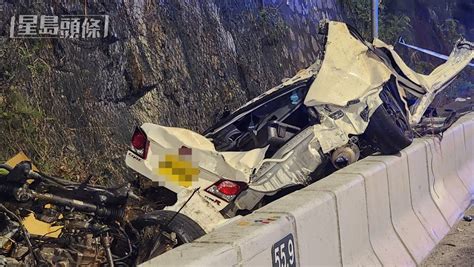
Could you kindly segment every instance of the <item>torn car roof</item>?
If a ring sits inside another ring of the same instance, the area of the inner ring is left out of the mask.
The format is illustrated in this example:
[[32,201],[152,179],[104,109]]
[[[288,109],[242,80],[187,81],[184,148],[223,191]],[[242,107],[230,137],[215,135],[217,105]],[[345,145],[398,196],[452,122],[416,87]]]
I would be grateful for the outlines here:
[[352,100],[359,99],[370,91],[378,88],[382,85],[390,78],[391,72],[383,62],[376,56],[372,54],[367,46],[351,34],[345,23],[336,22],[329,22],[329,30],[324,59],[320,70],[310,88],[304,102],[305,106],[313,106],[325,104],[331,104],[341,106],[345,106]]

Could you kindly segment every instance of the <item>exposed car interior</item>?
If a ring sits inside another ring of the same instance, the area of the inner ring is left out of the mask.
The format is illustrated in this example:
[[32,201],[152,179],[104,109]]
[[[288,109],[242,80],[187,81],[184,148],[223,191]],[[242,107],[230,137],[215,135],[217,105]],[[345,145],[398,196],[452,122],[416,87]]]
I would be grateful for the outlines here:
[[234,119],[228,120],[224,119],[206,131],[205,136],[213,141],[217,151],[246,151],[257,148],[262,148],[269,145],[266,156],[271,157],[281,146],[308,126],[315,124],[317,121],[317,116],[315,112],[307,108],[303,103],[305,97],[308,91],[311,80],[307,80],[287,87],[284,87],[275,92],[260,99],[250,105],[236,111],[228,116]]

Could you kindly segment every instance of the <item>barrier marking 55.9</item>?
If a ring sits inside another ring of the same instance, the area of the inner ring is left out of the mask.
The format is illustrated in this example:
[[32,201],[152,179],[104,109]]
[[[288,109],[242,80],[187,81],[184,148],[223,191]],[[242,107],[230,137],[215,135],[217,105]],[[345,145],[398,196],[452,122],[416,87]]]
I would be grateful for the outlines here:
[[293,236],[291,233],[286,236],[274,244],[271,251],[272,257],[272,267],[296,267],[296,248]]

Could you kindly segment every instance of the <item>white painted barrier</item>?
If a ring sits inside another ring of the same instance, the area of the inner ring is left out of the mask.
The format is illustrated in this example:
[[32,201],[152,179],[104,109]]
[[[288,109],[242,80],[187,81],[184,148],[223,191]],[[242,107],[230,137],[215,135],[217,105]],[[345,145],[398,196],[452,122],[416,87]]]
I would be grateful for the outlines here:
[[474,160],[474,150],[469,148],[474,148],[474,113],[472,113],[463,117],[457,122],[456,122],[455,126],[463,127],[463,131],[455,131],[456,138],[455,138],[456,161],[458,164],[457,168],[459,175],[466,187],[471,189],[470,194],[473,195],[474,193],[474,179],[472,179],[472,175],[474,172],[474,164],[468,164],[468,162]]
[[389,195],[389,186],[387,172],[385,166],[382,162],[364,161],[359,164],[354,164],[340,171],[343,173],[358,173],[364,177],[365,191],[367,200],[368,218],[368,225],[371,243],[382,264],[394,264],[406,266],[415,265],[415,262],[404,245],[401,241],[398,233],[394,230],[392,216],[390,210],[391,201]]
[[[390,208],[393,226],[399,237],[417,263],[421,262],[435,246],[435,241],[431,239],[430,235],[423,226],[413,210],[412,206],[410,186],[410,179],[408,171],[408,165],[405,158],[402,156],[394,156],[372,157],[371,160],[378,160],[384,163],[387,173],[389,192]],[[378,179],[383,179],[383,176],[379,176]]]
[[[325,179],[306,188],[303,190],[313,190],[325,192],[330,192],[335,196],[337,207],[338,220],[336,221],[339,229],[341,256],[343,265],[360,265],[371,266],[380,265],[381,263],[377,257],[370,242],[364,183],[362,176],[355,174],[340,174],[329,179]],[[317,257],[313,257],[311,262],[323,265],[319,261]],[[312,224],[314,228],[319,227],[317,220]]]
[[[288,196],[284,206],[275,201],[264,208],[265,212],[284,212],[298,219],[296,222],[297,238],[297,243],[299,254],[299,265],[306,266],[314,264],[316,258],[318,264],[322,265],[331,266],[341,265],[341,256],[339,235],[338,228],[338,215],[336,211],[336,198],[332,192],[323,192],[317,191],[305,190]],[[324,216],[319,216],[324,213]]]
[[181,246],[147,262],[142,266],[283,266],[394,265],[413,266],[420,263],[458,220],[471,201],[474,190],[474,114],[469,114],[461,119],[445,132],[441,141],[434,138],[423,138],[415,140],[413,144],[396,156],[371,156],[345,168],[303,189],[293,193],[262,208],[249,215],[230,223],[199,239],[192,243]]
[[[296,262],[298,261],[298,247],[295,228],[295,222],[294,217],[283,212],[255,212],[235,222],[226,225],[206,235],[192,243],[177,248],[147,262],[142,266],[154,266],[161,264],[164,266],[212,266],[213,264],[217,266],[231,266],[237,263],[250,266],[263,266],[272,262],[272,257],[275,253],[271,246],[291,234],[291,242],[285,244],[285,248],[281,250],[285,250],[285,260]],[[209,245],[208,250],[202,248],[203,245]],[[238,262],[233,261],[237,254]],[[280,258],[280,248],[278,246],[279,251],[277,252]],[[283,262],[283,257],[278,259]],[[188,258],[190,254],[192,259]]]
[[439,242],[448,232],[450,230],[450,226],[437,205],[432,195],[432,189],[428,173],[426,147],[424,141],[415,140],[414,144],[401,152],[408,164],[408,169],[410,180],[410,186],[411,198],[413,210],[426,230],[435,242]]
[[433,174],[433,157],[432,153],[438,153],[432,150],[434,143],[431,139],[430,142],[421,139],[417,141],[422,143],[425,150],[426,160],[424,165],[427,169],[428,180],[430,188],[430,192],[433,199],[437,206],[440,210],[450,227],[454,225],[461,212],[462,212],[460,208],[453,198],[447,190],[442,179],[435,179],[435,176]]

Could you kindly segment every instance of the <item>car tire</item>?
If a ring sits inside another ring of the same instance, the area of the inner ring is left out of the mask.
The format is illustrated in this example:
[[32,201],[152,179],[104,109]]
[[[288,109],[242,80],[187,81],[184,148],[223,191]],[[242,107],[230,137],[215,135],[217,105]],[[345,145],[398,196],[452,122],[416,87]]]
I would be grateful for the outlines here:
[[369,124],[365,132],[368,141],[379,150],[382,154],[391,155],[399,153],[403,149],[408,146],[413,142],[414,134],[404,110],[399,102],[391,94],[386,88],[380,94],[383,104],[378,107],[370,118]]
[[[138,231],[140,231],[146,228],[154,228],[155,232],[164,231],[169,233],[173,231],[176,235],[176,238],[178,242],[177,246],[182,244],[191,242],[196,239],[206,234],[202,227],[186,215],[172,211],[162,210],[158,210],[147,214],[133,221],[132,224]],[[158,251],[154,253],[150,251],[139,251],[137,262],[144,262],[161,254],[159,249]],[[140,250],[151,250],[155,243],[162,241],[157,237],[153,237],[152,240],[140,240],[142,244],[144,244]]]

